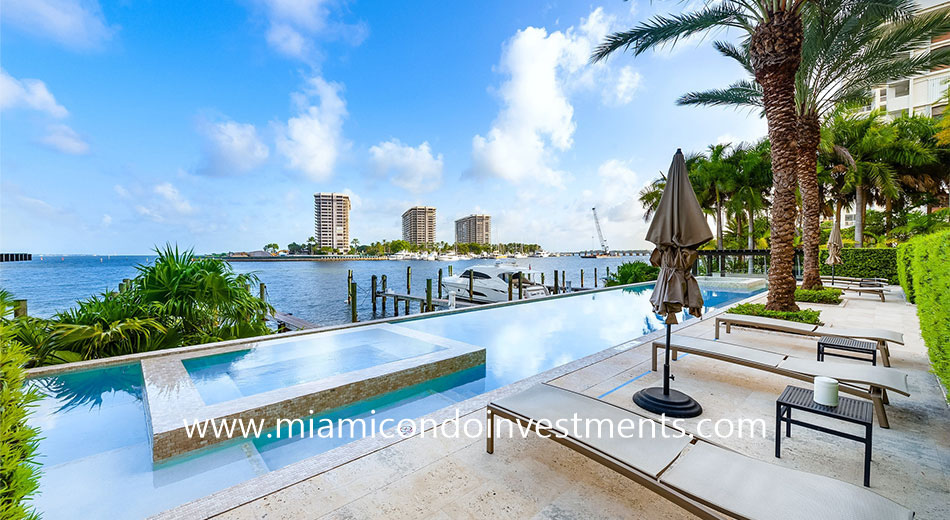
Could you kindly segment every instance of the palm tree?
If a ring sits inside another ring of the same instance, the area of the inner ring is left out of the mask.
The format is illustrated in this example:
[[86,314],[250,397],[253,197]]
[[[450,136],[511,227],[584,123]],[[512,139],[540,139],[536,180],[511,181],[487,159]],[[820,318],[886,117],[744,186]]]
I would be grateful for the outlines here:
[[[703,206],[712,208],[716,224],[716,246],[718,250],[723,250],[723,209],[729,196],[736,187],[735,180],[738,174],[738,167],[728,154],[731,144],[717,144],[708,146],[709,156],[698,161],[694,169],[690,171],[691,181]],[[703,204],[704,199],[709,204]]]
[[[739,146],[733,151],[732,159],[737,165],[736,174],[733,181],[736,187],[733,192],[729,204],[732,211],[737,214],[741,214],[743,210],[747,212],[747,248],[751,250],[755,247],[754,229],[755,213],[764,210],[767,205],[767,194],[772,184],[769,143],[766,139],[750,147]],[[748,273],[753,274],[753,257],[749,257],[747,267]]]
[[654,17],[627,31],[610,35],[594,52],[592,60],[601,60],[618,50],[631,50],[636,55],[665,44],[675,44],[682,38],[716,29],[736,28],[747,35],[746,44],[749,50],[751,70],[762,89],[763,106],[768,123],[774,181],[771,232],[772,264],[769,274],[769,289],[767,308],[771,310],[798,310],[793,296],[796,284],[793,273],[794,256],[793,239],[795,224],[795,192],[797,160],[797,122],[795,96],[795,75],[802,57],[802,13],[806,6],[821,0],[723,0],[717,3],[710,2],[693,12]]
[[931,164],[938,159],[933,150],[922,143],[901,137],[896,124],[884,124],[884,110],[876,110],[865,116],[841,112],[836,113],[827,124],[822,135],[821,148],[828,154],[833,154],[840,162],[835,166],[846,170],[846,189],[855,191],[855,247],[863,247],[865,214],[869,197],[876,193],[880,199],[895,199],[901,192],[896,177],[898,167],[910,167]]
[[[821,8],[805,11],[802,62],[796,77],[796,103],[799,131],[798,181],[802,198],[803,218],[802,244],[804,249],[803,288],[821,287],[818,258],[820,237],[819,223],[822,205],[817,176],[817,157],[820,138],[821,120],[839,105],[864,101],[873,87],[898,77],[907,77],[950,62],[950,49],[943,49],[914,56],[912,52],[928,42],[934,37],[950,31],[950,15],[947,10],[920,17],[911,16],[916,4],[908,0],[878,0],[871,2],[848,0],[832,0],[821,3]],[[679,104],[762,106],[762,88],[745,79],[725,89],[689,93],[679,100]],[[738,61],[754,76],[749,49],[716,41],[716,47],[721,53]]]

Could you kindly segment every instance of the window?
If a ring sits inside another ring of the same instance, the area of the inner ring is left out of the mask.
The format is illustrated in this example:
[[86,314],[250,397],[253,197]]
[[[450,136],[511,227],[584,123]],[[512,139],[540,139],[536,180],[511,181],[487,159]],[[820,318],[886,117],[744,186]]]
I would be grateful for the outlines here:
[[894,97],[903,97],[909,95],[909,89],[910,83],[908,79],[904,81],[900,82],[893,85],[894,91]]
[[[474,279],[491,279],[492,276],[476,271],[474,273]],[[472,276],[472,270],[468,269],[463,272],[461,276],[463,278],[468,278]]]

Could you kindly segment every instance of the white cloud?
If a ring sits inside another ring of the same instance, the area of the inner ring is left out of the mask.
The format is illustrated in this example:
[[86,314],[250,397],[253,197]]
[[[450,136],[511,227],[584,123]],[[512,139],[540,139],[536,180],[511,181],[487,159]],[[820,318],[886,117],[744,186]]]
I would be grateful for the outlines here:
[[94,0],[4,0],[0,13],[4,21],[26,31],[55,41],[67,47],[82,49],[97,48],[110,39],[117,29],[107,25],[98,2]]
[[605,104],[614,106],[627,104],[631,102],[635,93],[639,89],[642,79],[640,73],[636,71],[630,66],[624,66],[614,75],[609,79],[612,84],[612,88],[604,88],[603,95]]
[[171,209],[178,214],[185,215],[193,213],[194,209],[191,205],[188,200],[183,197],[175,186],[170,183],[166,182],[154,186],[153,192],[160,196],[163,206]]
[[332,0],[257,0],[257,4],[262,8],[268,21],[267,40],[270,46],[280,53],[290,57],[306,61],[312,61],[314,52],[313,41],[318,37],[339,37],[355,45],[361,43],[366,34],[366,27],[361,23],[350,25],[332,20],[330,6],[334,4]]
[[44,113],[55,118],[64,118],[69,115],[67,109],[58,103],[43,81],[35,79],[26,79],[18,80],[10,75],[4,70],[0,68],[0,110],[15,108],[26,108]]
[[55,124],[48,127],[48,133],[41,140],[42,143],[50,147],[63,153],[74,155],[79,155],[86,154],[89,150],[89,145],[71,128],[64,124]]
[[146,207],[142,205],[136,205],[135,210],[141,215],[147,217],[156,222],[163,222],[164,218],[159,212]]
[[238,123],[233,121],[201,124],[201,129],[204,139],[204,164],[198,169],[198,173],[217,176],[225,176],[247,172],[261,165],[269,157],[269,149],[259,138],[255,125]]
[[117,195],[121,198],[126,199],[130,197],[130,194],[126,188],[122,186],[117,184],[113,188]]
[[[574,109],[568,97],[572,91],[593,87],[602,80],[608,70],[606,63],[588,64],[591,51],[610,30],[616,18],[604,14],[602,8],[597,8],[576,27],[549,33],[543,28],[529,27],[519,31],[505,44],[498,70],[509,77],[498,90],[502,108],[486,136],[476,135],[472,141],[473,174],[495,176],[511,181],[537,181],[556,186],[562,185],[566,173],[558,170],[552,157],[557,153],[571,148],[576,125],[573,119]],[[623,101],[631,96],[639,80],[635,72],[630,69],[619,77],[625,81],[619,97]],[[618,97],[618,87],[613,86],[614,97]]]
[[341,96],[342,84],[329,82],[320,77],[310,79],[304,92],[293,95],[296,104],[300,110],[300,114],[289,119],[286,125],[279,125],[276,144],[278,151],[286,157],[289,168],[301,171],[313,180],[322,181],[331,177],[340,154],[349,144],[342,135],[342,124],[347,115],[346,103]]
[[441,181],[443,166],[443,154],[433,155],[428,142],[424,142],[417,147],[402,144],[397,138],[375,145],[370,148],[371,161],[379,174],[392,174],[391,179],[392,183],[405,189],[417,193],[431,191],[437,188]]
[[101,220],[101,223],[103,227],[107,227],[111,225],[113,219],[111,215],[107,214],[104,214]]

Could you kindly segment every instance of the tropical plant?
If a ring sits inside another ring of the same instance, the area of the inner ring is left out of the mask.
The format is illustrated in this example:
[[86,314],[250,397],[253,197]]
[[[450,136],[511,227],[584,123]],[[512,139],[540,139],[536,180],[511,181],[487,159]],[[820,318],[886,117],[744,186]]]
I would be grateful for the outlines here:
[[798,148],[795,94],[795,76],[802,58],[802,13],[810,3],[820,4],[820,0],[789,0],[780,2],[768,0],[724,0],[720,2],[708,2],[695,11],[654,17],[627,31],[611,34],[594,52],[592,60],[601,60],[618,50],[630,50],[636,55],[665,44],[674,45],[683,38],[717,29],[735,29],[745,34],[751,70],[762,91],[763,107],[768,124],[774,183],[773,190],[771,232],[772,263],[769,273],[768,309],[795,310],[794,293],[796,284],[793,272],[794,263],[795,193]]
[[276,243],[270,243],[265,245],[264,244],[263,250],[268,252],[273,253],[277,252],[279,249],[279,245]]
[[[916,5],[910,0],[877,0],[873,2],[850,0],[828,0],[820,3],[817,8],[804,11],[802,62],[796,76],[796,103],[799,131],[798,179],[802,201],[802,244],[804,251],[803,288],[821,287],[818,273],[819,223],[823,205],[820,195],[816,165],[822,119],[842,104],[864,102],[872,88],[896,77],[907,77],[950,62],[950,49],[945,48],[923,53],[913,52],[930,41],[932,37],[950,31],[950,16],[946,10],[919,17],[911,16]],[[744,80],[733,84],[730,88],[690,93],[679,99],[680,104],[762,106],[762,89],[752,81]],[[721,53],[738,61],[754,77],[749,47],[717,42],[716,47]]]
[[0,318],[4,319],[0,327],[0,440],[0,519],[34,520],[40,518],[30,502],[39,487],[39,463],[36,458],[39,438],[39,429],[28,425],[27,420],[40,397],[35,387],[26,384],[24,368],[30,358],[26,347],[14,339],[8,318],[12,311],[10,294],[0,290]]
[[620,265],[615,272],[610,274],[604,284],[609,287],[613,286],[630,284],[656,280],[659,272],[659,268],[646,263],[637,261],[638,262],[627,262]]

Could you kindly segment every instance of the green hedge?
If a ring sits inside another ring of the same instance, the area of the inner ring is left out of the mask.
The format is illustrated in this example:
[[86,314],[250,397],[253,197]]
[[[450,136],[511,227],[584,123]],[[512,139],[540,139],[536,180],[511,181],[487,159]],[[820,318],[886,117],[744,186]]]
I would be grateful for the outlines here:
[[942,380],[945,388],[950,388],[950,230],[912,239],[911,276],[922,336],[928,349],[934,373]]
[[[897,257],[897,251],[893,248],[844,248],[841,253],[843,263],[835,267],[834,273],[838,276],[865,278],[887,278],[891,284],[898,284]],[[828,255],[827,250],[821,250],[820,261],[821,275],[832,276],[832,267],[824,263]]]
[[914,303],[913,272],[911,265],[913,254],[913,241],[900,244],[897,248],[897,267],[899,282],[904,291],[906,297],[909,302]]
[[833,288],[825,288],[818,290],[814,290],[796,289],[795,294],[795,300],[802,302],[828,304],[839,304],[841,301],[842,290]]
[[803,309],[798,311],[780,311],[766,310],[764,304],[750,303],[736,305],[728,310],[729,313],[757,316],[780,319],[810,324],[823,325],[820,319],[820,310]]
[[39,469],[35,458],[38,442],[38,430],[27,425],[27,418],[39,397],[34,387],[24,386],[25,374],[23,366],[30,360],[25,347],[11,339],[9,328],[6,324],[0,324],[0,440],[0,512],[0,519],[39,519],[31,503],[31,498],[38,488]]

